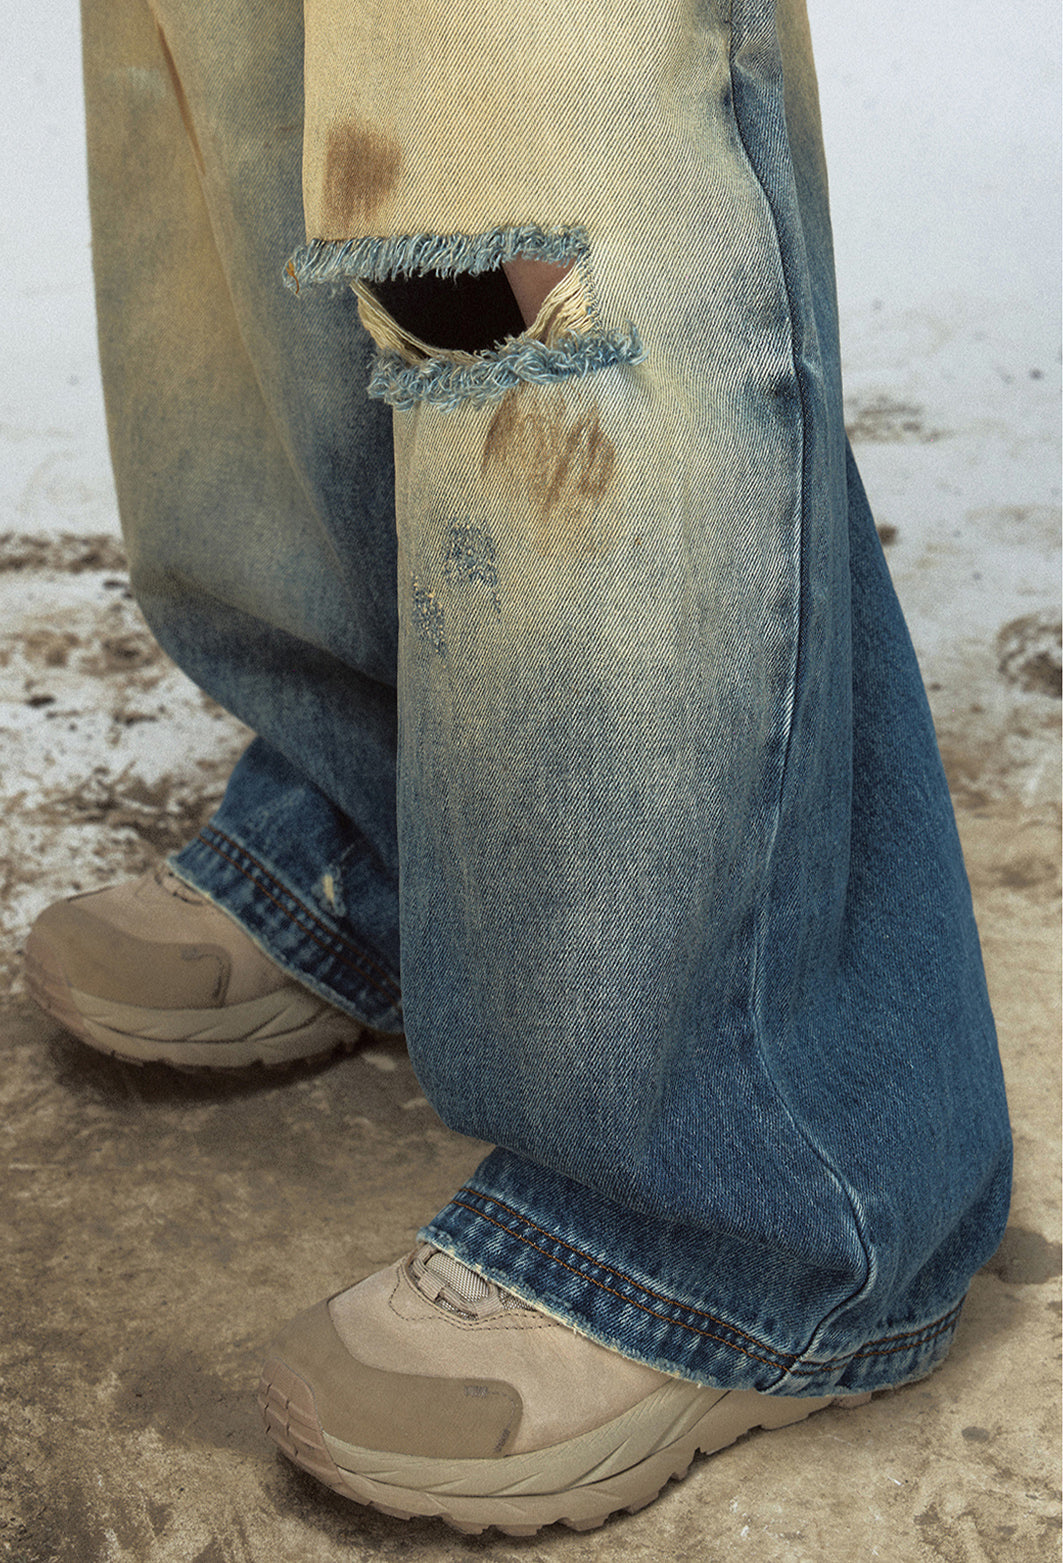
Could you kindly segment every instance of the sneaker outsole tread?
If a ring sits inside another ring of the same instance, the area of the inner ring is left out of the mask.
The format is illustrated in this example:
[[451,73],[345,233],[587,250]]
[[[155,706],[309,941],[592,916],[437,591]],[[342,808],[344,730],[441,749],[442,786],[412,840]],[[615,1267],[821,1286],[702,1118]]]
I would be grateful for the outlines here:
[[[251,1034],[220,1041],[195,1040],[196,1027],[206,1030],[220,1018],[209,1014],[187,1021],[189,1035],[166,1037],[133,1034],[103,1023],[108,1007],[73,992],[47,940],[31,933],[25,952],[24,970],[27,992],[36,1004],[72,1035],[99,1053],[133,1065],[160,1064],[181,1072],[237,1072],[250,1069],[284,1070],[300,1063],[322,1063],[334,1055],[353,1052],[364,1042],[365,1034],[354,1021],[320,1002],[325,1022],[320,1024],[316,1015],[286,1031],[277,1029],[278,1015],[273,1010]],[[159,1029],[179,1030],[167,1012],[163,1012]],[[323,1035],[308,1046],[306,1033],[320,1026]],[[110,1006],[115,1017],[121,1017],[122,1006]]]
[[861,1405],[870,1395],[817,1399],[805,1402],[789,1397],[757,1397],[750,1415],[748,1397],[740,1397],[743,1409],[720,1418],[715,1405],[691,1432],[633,1468],[598,1482],[551,1494],[493,1496],[447,1495],[395,1487],[340,1468],[329,1451],[310,1385],[278,1358],[271,1360],[264,1369],[257,1396],[268,1434],[289,1460],[340,1495],[395,1518],[438,1518],[462,1534],[478,1535],[491,1528],[511,1537],[531,1536],[554,1522],[577,1531],[595,1530],[616,1512],[634,1513],[650,1504],[670,1482],[684,1479],[697,1455],[710,1455],[734,1443],[758,1426],[791,1426],[831,1404]]

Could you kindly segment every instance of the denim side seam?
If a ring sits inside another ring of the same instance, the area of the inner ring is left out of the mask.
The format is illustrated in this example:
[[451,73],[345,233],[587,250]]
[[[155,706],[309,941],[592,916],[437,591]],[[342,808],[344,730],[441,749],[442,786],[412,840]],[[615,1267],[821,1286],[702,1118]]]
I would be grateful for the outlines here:
[[[397,980],[370,956],[328,924],[245,847],[212,824],[207,824],[170,862],[176,874],[212,898],[262,946],[270,958],[304,984],[369,1025],[382,1030],[401,1029],[401,992]],[[247,907],[236,908],[194,861],[199,854],[208,854],[228,865],[279,913],[286,924],[319,950],[328,962],[339,969],[335,981],[315,972],[306,962],[293,960],[268,934],[264,919],[249,917]],[[372,995],[371,1014],[362,1013]],[[358,986],[369,992],[358,993]]]
[[[905,1353],[913,1358],[913,1370],[896,1383],[925,1376],[944,1354],[963,1307],[965,1294],[933,1319],[912,1328],[859,1342],[851,1351],[810,1362],[803,1352],[784,1352],[711,1312],[660,1294],[548,1230],[526,1214],[468,1184],[450,1200],[447,1209],[457,1208],[486,1222],[579,1279],[640,1312],[778,1372],[780,1376],[771,1386],[772,1393],[816,1395],[835,1389],[842,1393],[885,1387],[896,1381],[843,1383],[855,1363],[881,1363]],[[431,1222],[419,1235],[421,1240],[433,1243],[467,1262],[476,1262],[454,1242],[453,1233]],[[518,1230],[518,1224],[542,1235],[555,1247],[566,1250],[578,1264],[566,1261]],[[598,1279],[590,1270],[603,1272],[634,1292],[672,1311],[665,1312]],[[692,1364],[680,1369],[656,1357],[650,1364],[664,1371],[696,1379]],[[542,1309],[544,1299],[529,1296],[526,1300]],[[725,1333],[706,1328],[695,1320],[706,1320]],[[638,1356],[630,1342],[623,1349],[625,1355]],[[512,1220],[501,1219],[484,1206],[490,1206]]]
[[[813,417],[805,369],[797,348],[798,312],[791,273],[794,262],[783,240],[776,203],[755,152],[755,138],[748,133],[744,111],[744,96],[735,78],[735,49],[738,35],[732,31],[729,59],[732,120],[748,169],[760,190],[775,233],[776,252],[789,326],[790,357],[801,417],[795,422],[800,444],[796,465],[800,474],[794,542],[793,568],[798,587],[795,593],[792,654],[785,734],[782,742],[770,840],[764,859],[764,883],[770,883],[794,741],[794,710],[806,631],[802,580],[805,552],[806,496],[814,491],[809,465],[812,458],[809,430]],[[864,1256],[864,1277],[845,1301],[837,1305],[821,1323],[820,1330],[864,1298],[875,1284],[877,1268],[856,1193],[821,1143],[812,1136],[786,1096],[769,1060],[760,1001],[760,977],[765,965],[765,949],[769,933],[770,895],[764,892],[759,899],[760,909],[753,937],[753,962],[750,987],[750,1017],[758,1053],[766,1078],[795,1132],[822,1165],[848,1208],[854,1235]],[[805,330],[815,332],[814,314],[801,322]],[[820,1372],[822,1364],[812,1369],[795,1371]]]

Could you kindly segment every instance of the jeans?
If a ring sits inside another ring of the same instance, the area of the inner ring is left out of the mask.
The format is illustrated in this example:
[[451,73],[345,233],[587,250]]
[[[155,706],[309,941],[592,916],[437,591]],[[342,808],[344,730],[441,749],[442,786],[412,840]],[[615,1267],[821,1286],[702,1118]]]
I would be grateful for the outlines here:
[[[448,1125],[498,1146],[423,1234],[547,1312],[634,1358],[708,1384],[807,1395],[874,1389],[925,1374],[946,1354],[970,1278],[1000,1241],[1011,1183],[1007,1109],[966,878],[925,696],[843,426],[830,230],[813,69],[802,0],[706,0],[694,7],[630,0],[600,8],[439,0],[306,0],[226,0],[84,0],[91,180],[102,360],[118,489],[135,593],[159,641],[192,678],[256,731],[214,820],[172,861],[290,973],[369,1026],[404,1034],[425,1094]],[[495,344],[440,348],[431,327],[515,255],[573,265],[534,327]],[[428,323],[413,331],[388,287],[412,273],[430,283]]]

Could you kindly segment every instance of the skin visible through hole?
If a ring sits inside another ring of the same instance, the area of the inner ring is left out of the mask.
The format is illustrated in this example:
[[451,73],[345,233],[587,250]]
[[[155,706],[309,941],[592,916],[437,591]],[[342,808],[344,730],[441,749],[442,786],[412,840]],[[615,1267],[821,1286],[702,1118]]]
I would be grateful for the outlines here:
[[521,257],[497,270],[445,278],[432,274],[406,274],[372,284],[375,299],[407,335],[440,351],[457,350],[473,354],[491,350],[535,323],[544,299],[573,270],[573,264],[555,265]]
[[572,268],[572,263],[560,266],[524,257],[503,264],[503,269],[522,315],[526,327],[533,323],[544,300],[548,294]]

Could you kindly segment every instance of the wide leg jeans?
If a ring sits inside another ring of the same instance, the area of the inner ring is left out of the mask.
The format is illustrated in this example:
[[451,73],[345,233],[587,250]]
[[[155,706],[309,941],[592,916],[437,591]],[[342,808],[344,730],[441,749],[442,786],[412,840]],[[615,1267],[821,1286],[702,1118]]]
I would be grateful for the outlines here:
[[[102,360],[116,476],[136,595],[159,640],[191,677],[256,731],[217,815],[174,862],[287,969],[369,1026],[404,1034],[424,1092],[447,1124],[498,1146],[425,1231],[430,1239],[555,1316],[641,1361],[709,1384],[799,1394],[868,1390],[924,1374],[946,1353],[971,1275],[1000,1241],[1009,1196],[1010,1142],[999,1061],[959,843],[919,674],[844,432],[829,218],[813,64],[802,0],[624,0],[591,7],[560,0],[305,0],[95,0],[84,0],[91,181]],[[446,345],[451,310],[521,255],[571,267],[532,328],[480,346]],[[416,330],[394,302],[409,277],[428,289]]]

